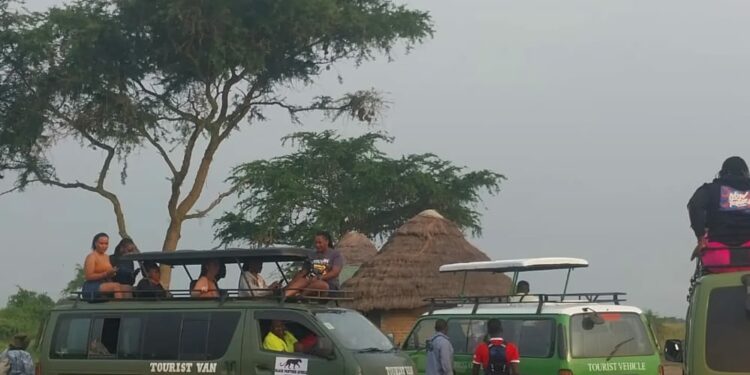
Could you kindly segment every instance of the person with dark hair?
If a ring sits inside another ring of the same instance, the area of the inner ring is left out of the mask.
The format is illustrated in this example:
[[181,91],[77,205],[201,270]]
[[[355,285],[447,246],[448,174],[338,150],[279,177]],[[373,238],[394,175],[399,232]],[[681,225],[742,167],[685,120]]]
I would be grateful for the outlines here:
[[497,319],[489,319],[487,323],[487,331],[489,338],[488,342],[482,342],[476,347],[473,359],[472,375],[479,375],[480,366],[484,371],[484,375],[519,375],[519,369],[520,357],[518,349],[513,343],[507,342],[502,338],[503,331],[501,322]]
[[732,272],[750,268],[736,267],[730,269],[732,254],[728,247],[750,247],[750,173],[746,163],[741,157],[733,156],[724,161],[717,177],[710,183],[706,183],[697,189],[689,201],[688,208],[691,227],[697,239],[697,245],[691,258],[700,257],[703,265],[708,270],[714,272]]
[[166,298],[167,294],[160,282],[160,270],[159,265],[154,262],[143,262],[143,269],[145,276],[144,278],[140,280],[135,289],[135,296],[141,298]]
[[322,292],[338,290],[340,286],[339,281],[339,276],[344,266],[345,262],[344,258],[340,251],[334,249],[334,245],[330,233],[321,231],[317,233],[314,238],[316,252],[311,261],[309,269],[304,269],[298,272],[289,284],[285,292],[286,296],[293,296],[299,294],[301,289],[308,289],[301,292],[305,295],[322,294]]
[[199,278],[191,289],[191,296],[198,298],[218,298],[220,295],[220,291],[217,282],[225,275],[221,275],[222,265],[218,260],[209,260],[202,265],[201,269],[201,273]]
[[516,290],[516,294],[523,295],[529,294],[530,290],[530,286],[528,282],[524,280],[522,280],[517,283]]
[[138,252],[137,248],[132,239],[128,238],[123,238],[114,249],[114,254],[110,256],[110,263],[118,269],[112,281],[119,283],[123,292],[131,292],[136,279],[138,271],[135,269],[134,262],[121,260],[120,258],[125,255]]
[[9,344],[7,349],[0,354],[0,375],[34,375],[35,371],[32,356],[26,350],[29,344],[28,336],[21,334],[16,334]]
[[278,282],[274,282],[269,285],[262,276],[261,274],[263,263],[260,261],[251,261],[245,263],[242,268],[243,272],[241,273],[238,288],[240,297],[267,296],[272,294],[274,289],[276,289],[280,286]]
[[84,266],[84,273],[85,281],[82,288],[82,295],[84,299],[95,299],[100,298],[103,293],[111,293],[118,299],[126,297],[120,283],[112,282],[112,278],[117,274],[117,269],[111,265],[109,258],[106,254],[109,244],[109,236],[105,233],[99,233],[92,239],[92,250],[85,259]]
[[448,325],[446,321],[438,318],[435,322],[435,334],[427,342],[426,348],[427,354],[425,375],[454,375],[453,362],[454,349],[448,337]]

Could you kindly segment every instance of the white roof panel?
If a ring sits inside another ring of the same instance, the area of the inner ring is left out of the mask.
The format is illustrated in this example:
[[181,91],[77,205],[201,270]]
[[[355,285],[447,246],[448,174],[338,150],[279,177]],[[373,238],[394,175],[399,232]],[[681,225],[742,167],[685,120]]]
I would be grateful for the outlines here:
[[440,266],[439,272],[462,272],[466,271],[485,272],[496,272],[500,273],[507,272],[516,272],[546,270],[566,269],[575,268],[588,267],[589,263],[586,260],[578,258],[556,257],[548,257],[544,258],[536,258],[509,260],[485,261],[448,264]]
[[[432,315],[503,315],[534,315],[537,311],[538,305],[533,303],[511,303],[509,304],[480,304],[474,314],[471,312],[475,309],[473,304],[460,305],[456,307],[443,309],[437,309],[432,312]],[[590,308],[598,312],[619,312],[624,313],[628,312],[633,313],[642,314],[642,310],[636,307],[624,305],[589,303],[583,301],[580,303],[544,303],[541,313],[542,315],[549,314],[573,315],[585,312],[583,308]],[[423,316],[431,315],[427,312]]]

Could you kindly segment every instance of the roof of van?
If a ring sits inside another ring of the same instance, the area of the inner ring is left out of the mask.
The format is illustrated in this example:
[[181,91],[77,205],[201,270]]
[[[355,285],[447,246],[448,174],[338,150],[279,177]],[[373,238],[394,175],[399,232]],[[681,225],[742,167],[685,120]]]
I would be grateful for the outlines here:
[[535,258],[508,260],[485,261],[448,264],[440,266],[439,272],[454,272],[475,271],[494,272],[498,273],[507,272],[516,272],[545,270],[568,269],[575,268],[588,267],[588,261],[578,258],[556,257],[548,257],[544,258]]
[[289,247],[281,247],[277,248],[267,248],[245,249],[236,248],[219,250],[180,250],[172,252],[151,252],[137,253],[124,255],[121,259],[125,261],[149,261],[169,265],[190,265],[201,264],[209,260],[217,260],[224,263],[242,263],[250,261],[271,262],[287,262],[304,261],[314,255],[314,250],[301,248]]
[[[461,305],[451,308],[433,310],[431,315],[479,315],[483,314],[490,315],[537,315],[537,304],[529,303],[522,303],[510,304],[505,303],[501,304],[480,304],[474,313],[475,306],[472,304]],[[549,315],[571,315],[584,313],[584,308],[589,308],[599,313],[604,312],[624,312],[642,314],[642,310],[636,307],[623,305],[590,303],[545,303],[542,314]],[[422,316],[427,316],[431,314],[427,312]]]

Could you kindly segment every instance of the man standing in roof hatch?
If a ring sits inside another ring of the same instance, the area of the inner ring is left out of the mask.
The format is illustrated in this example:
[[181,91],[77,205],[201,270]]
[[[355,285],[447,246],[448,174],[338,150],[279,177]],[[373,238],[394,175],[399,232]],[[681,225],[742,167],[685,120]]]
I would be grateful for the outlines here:
[[[697,244],[691,259],[700,256],[704,267],[713,272],[733,272],[742,268],[726,268],[733,263],[731,259],[741,254],[732,255],[728,247],[750,247],[750,173],[746,163],[741,157],[733,156],[724,161],[717,177],[710,183],[706,183],[696,190],[688,204],[688,208],[691,225],[697,239]],[[750,265],[750,262],[742,261],[746,265]],[[714,269],[710,266],[720,266]]]

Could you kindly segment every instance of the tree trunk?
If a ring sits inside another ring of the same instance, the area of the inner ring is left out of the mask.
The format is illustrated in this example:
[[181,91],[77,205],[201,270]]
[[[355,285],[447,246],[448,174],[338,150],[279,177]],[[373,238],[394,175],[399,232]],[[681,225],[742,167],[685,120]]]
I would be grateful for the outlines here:
[[[172,218],[166,234],[162,250],[165,252],[174,252],[176,249],[181,236],[181,228],[183,219],[179,218]],[[166,265],[161,265],[161,283],[165,290],[169,290],[171,278],[171,267]],[[188,289],[187,286],[184,288],[177,288],[180,289]]]

